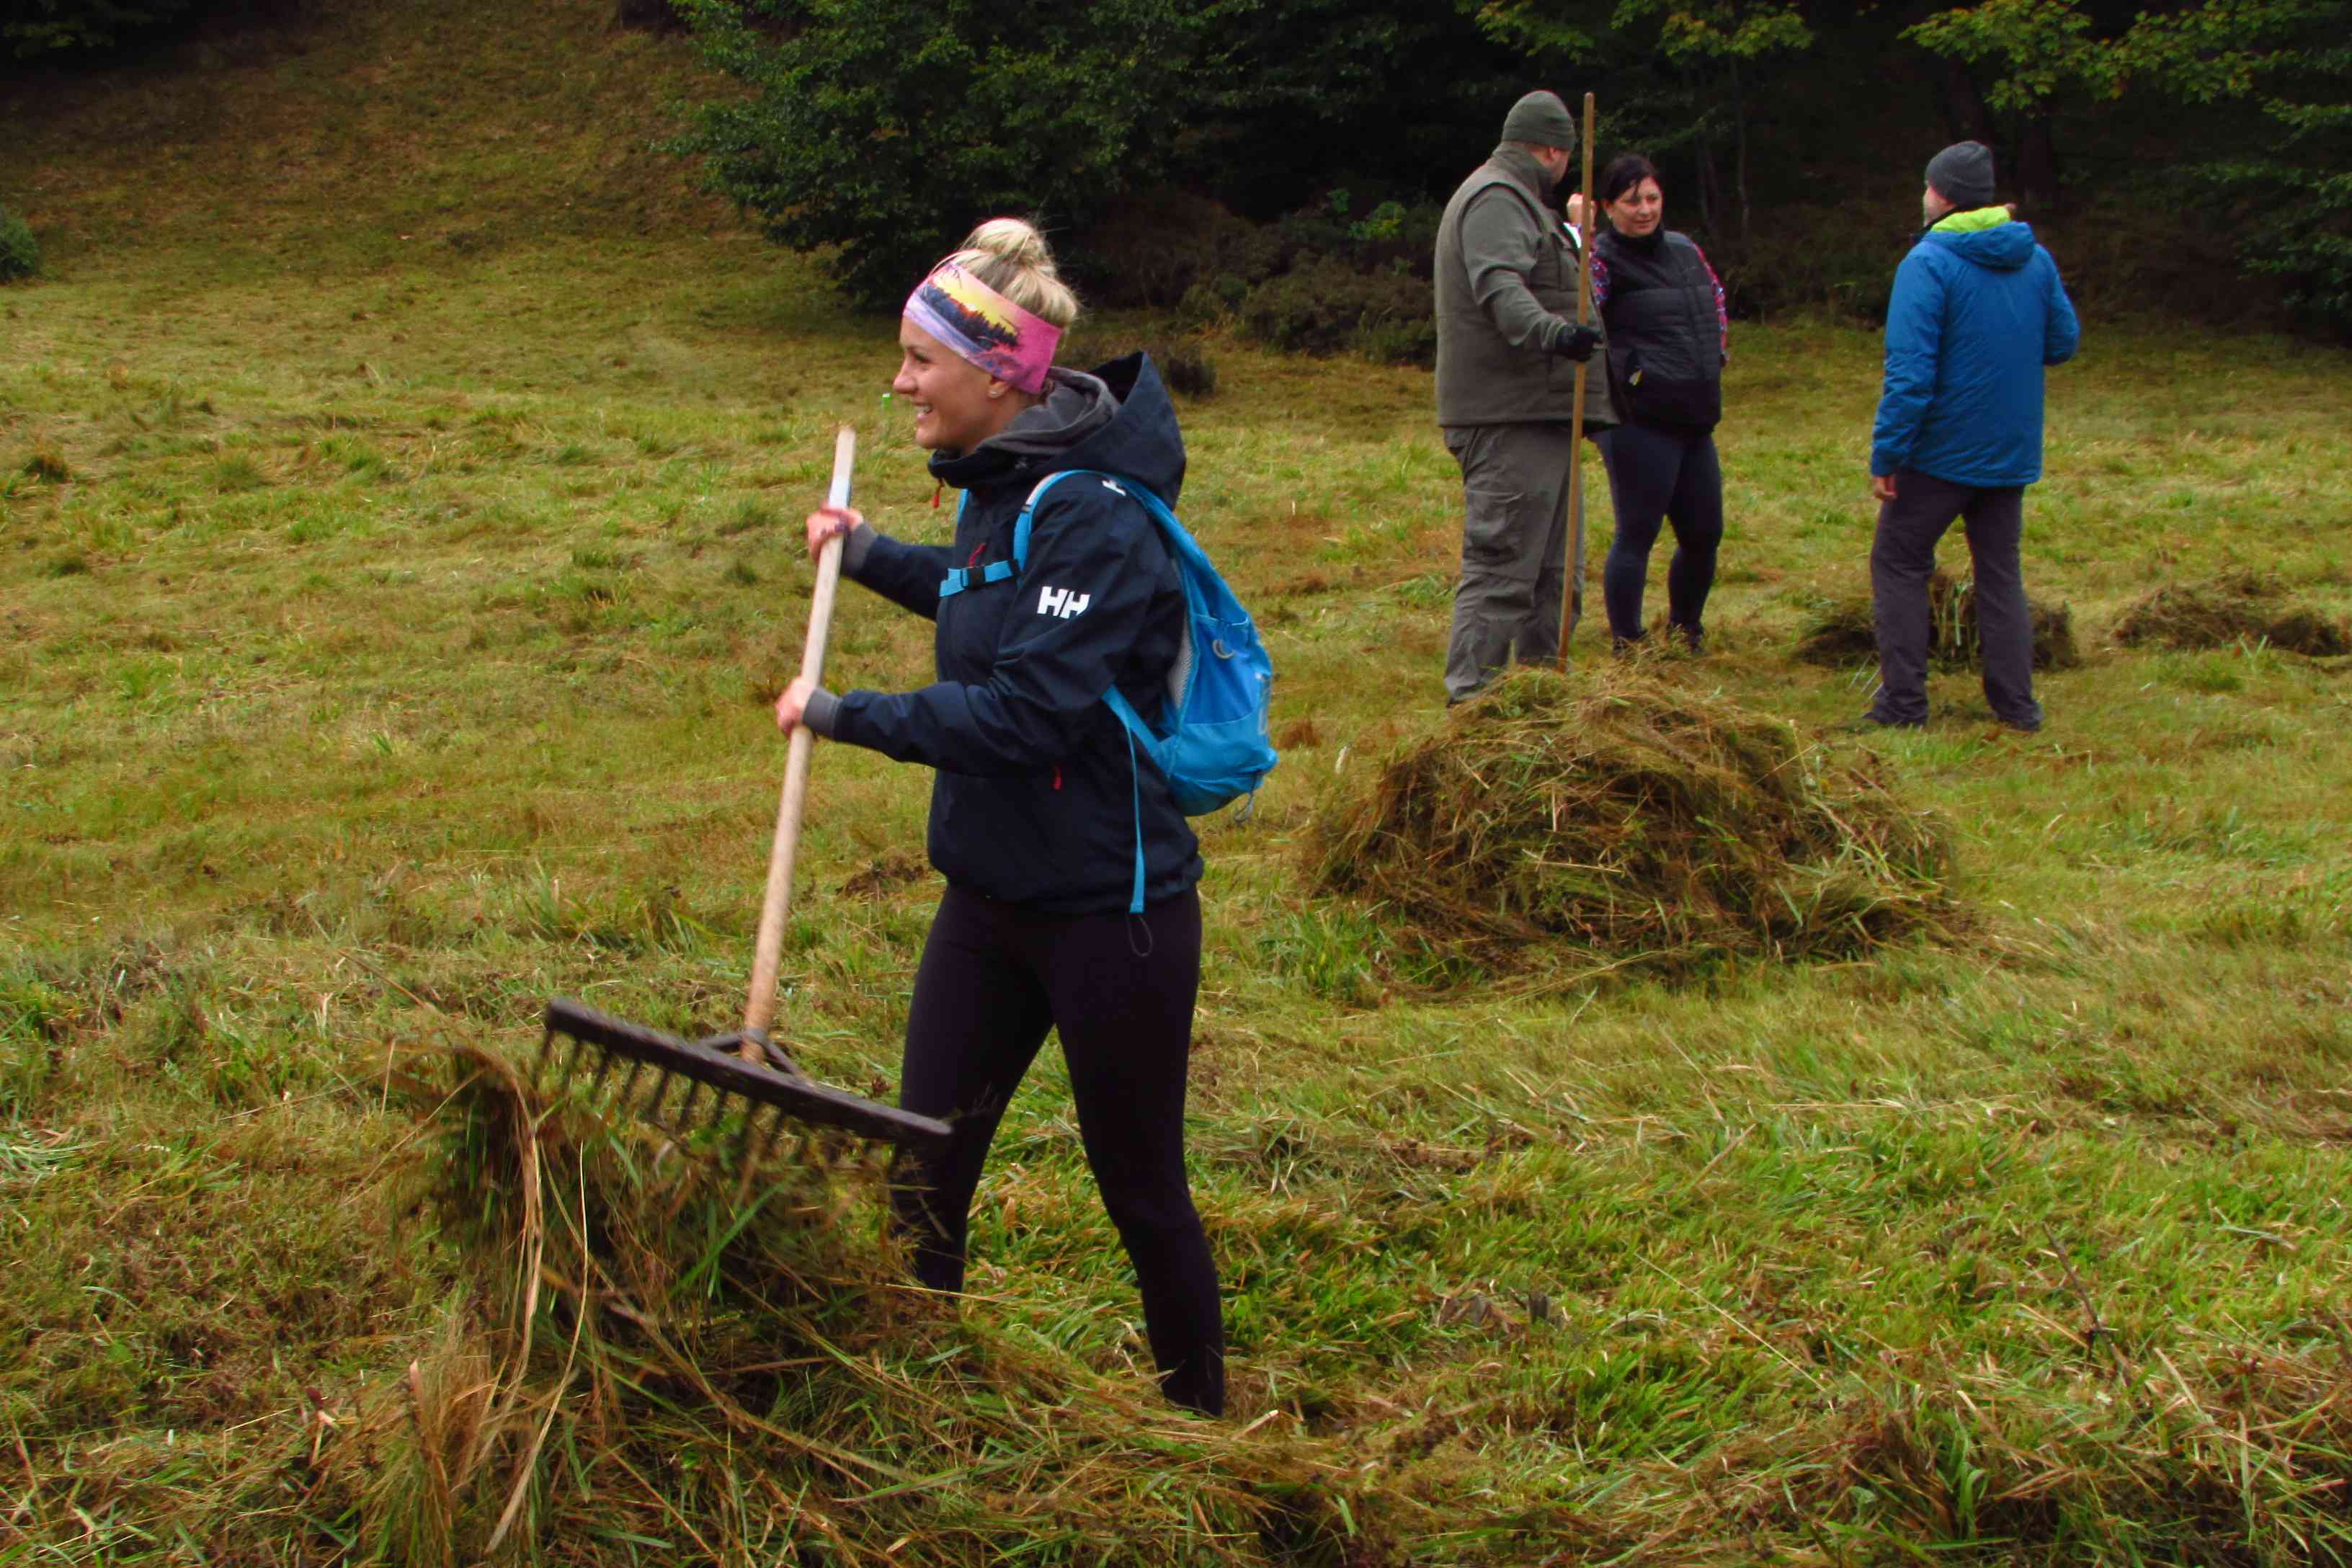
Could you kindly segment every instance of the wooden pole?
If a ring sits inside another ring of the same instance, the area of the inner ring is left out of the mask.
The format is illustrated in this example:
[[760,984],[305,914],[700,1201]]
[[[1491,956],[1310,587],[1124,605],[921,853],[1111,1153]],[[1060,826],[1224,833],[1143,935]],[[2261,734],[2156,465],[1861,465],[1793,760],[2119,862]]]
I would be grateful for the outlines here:
[[[755,944],[753,976],[745,1012],[742,1058],[756,1063],[762,1059],[761,1043],[775,1012],[782,937],[787,918],[815,735],[803,722],[791,736],[766,889]],[[825,540],[820,552],[800,673],[822,684],[826,645],[841,567],[843,539],[837,532]],[[855,428],[845,425],[839,428],[827,506],[843,509],[849,504],[856,445]]]
[[[1564,670],[1569,666],[1570,639],[1581,616],[1584,584],[1584,533],[1580,475],[1585,400],[1590,361],[1580,363],[1575,373],[1568,502],[1571,521],[1571,536],[1566,565],[1567,589],[1563,601],[1559,655]],[[1592,306],[1592,258],[1599,224],[1598,204],[1593,188],[1593,146],[1596,115],[1596,95],[1588,91],[1583,100],[1581,192],[1584,208],[1582,229],[1580,238],[1576,321],[1580,327],[1590,322]]]

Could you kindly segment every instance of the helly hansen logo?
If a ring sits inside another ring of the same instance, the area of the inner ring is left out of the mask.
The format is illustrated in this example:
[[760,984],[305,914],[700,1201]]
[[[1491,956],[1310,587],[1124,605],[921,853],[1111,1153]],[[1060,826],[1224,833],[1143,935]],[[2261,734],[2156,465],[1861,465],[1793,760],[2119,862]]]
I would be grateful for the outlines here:
[[1037,614],[1067,619],[1083,613],[1090,602],[1090,595],[1045,585],[1041,591]]

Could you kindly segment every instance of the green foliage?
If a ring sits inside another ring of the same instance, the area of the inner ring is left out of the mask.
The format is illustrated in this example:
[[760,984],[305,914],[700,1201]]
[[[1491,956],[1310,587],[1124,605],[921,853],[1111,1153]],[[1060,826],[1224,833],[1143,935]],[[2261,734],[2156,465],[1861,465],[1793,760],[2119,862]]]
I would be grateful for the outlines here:
[[1165,261],[1146,237],[1176,228],[1175,213],[1219,213],[1187,240],[1234,243],[1235,211],[1257,217],[1291,209],[1333,183],[1370,194],[1349,227],[1358,243],[1405,242],[1430,170],[1452,172],[1489,144],[1502,109],[1520,89],[1510,57],[1455,15],[1392,0],[1368,6],[1327,0],[1110,0],[1100,5],[920,4],[916,0],[678,0],[708,60],[751,87],[749,97],[702,105],[669,151],[702,159],[708,184],[761,218],[771,237],[795,247],[836,247],[831,265],[856,301],[894,304],[916,275],[980,218],[1012,212],[1043,219],[1076,279],[1105,302],[1172,304],[1192,286],[1228,272],[1254,283],[1287,263]]
[[58,52],[105,48],[130,38],[141,31],[189,11],[194,0],[19,0],[13,16],[0,20],[0,48],[25,59]]
[[[1117,196],[1161,173],[1179,126],[1203,108],[1226,74],[1220,30],[1239,0],[1193,7],[1173,0],[1109,0],[1096,5],[930,4],[918,0],[686,0],[682,5],[709,61],[752,88],[752,97],[701,106],[693,129],[670,147],[704,159],[709,184],[760,216],[772,237],[798,248],[834,245],[833,268],[856,300],[874,307],[892,302],[977,219],[1003,213],[1033,215],[1055,230],[1098,216]],[[753,24],[763,16],[793,25],[790,44],[777,44]]]
[[31,229],[23,218],[5,208],[0,208],[0,284],[37,275],[40,271],[41,259],[38,245]]
[[2352,0],[2260,0],[2250,5],[2225,8],[2217,0],[2196,12],[2142,24],[2126,41],[2176,94],[2194,103],[2236,98],[2258,106],[2270,129],[2251,157],[2212,159],[2198,174],[2239,216],[2240,255],[2250,270],[2280,277],[2288,283],[2287,305],[2341,335],[2352,332]]
[[2074,94],[2112,99],[2123,90],[2122,61],[2113,45],[2090,36],[2094,21],[2071,0],[1988,0],[1982,5],[1940,12],[1906,30],[1903,37],[1932,51],[1977,65],[1990,65],[2001,72],[1986,91],[1987,101],[1996,109],[2028,113],[2044,112],[2051,100]]
[[1350,350],[1388,363],[1433,363],[1435,338],[1430,283],[1397,271],[1364,273],[1336,258],[1323,258],[1252,289],[1238,311],[1240,325],[1249,336],[1284,351],[1320,354]]

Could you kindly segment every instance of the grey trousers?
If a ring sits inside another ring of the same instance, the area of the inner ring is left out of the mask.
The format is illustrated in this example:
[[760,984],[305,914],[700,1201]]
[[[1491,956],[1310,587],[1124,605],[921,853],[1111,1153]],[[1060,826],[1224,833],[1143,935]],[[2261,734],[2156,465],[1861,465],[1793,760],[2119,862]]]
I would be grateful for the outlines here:
[[[1569,476],[1574,436],[1566,422],[1446,427],[1444,439],[1463,470],[1465,518],[1461,576],[1456,589],[1444,679],[1449,701],[1459,701],[1484,689],[1515,655],[1523,665],[1559,659],[1560,605],[1568,577],[1566,558],[1572,522],[1580,522],[1581,497],[1573,521],[1569,509]],[[1575,607],[1580,613],[1585,560],[1580,547],[1574,563]],[[1581,465],[1581,488],[1589,489],[1601,469],[1598,460]]]
[[1937,543],[1956,518],[1961,520],[1970,554],[1985,693],[1995,715],[2004,722],[2029,729],[2040,727],[2043,713],[2032,692],[2032,632],[2021,562],[2022,487],[1975,488],[1906,470],[1896,476],[1896,499],[1881,505],[1870,562],[1881,682],[1870,715],[1883,723],[1921,724],[1927,719],[1927,668],[1932,632],[1927,590]]

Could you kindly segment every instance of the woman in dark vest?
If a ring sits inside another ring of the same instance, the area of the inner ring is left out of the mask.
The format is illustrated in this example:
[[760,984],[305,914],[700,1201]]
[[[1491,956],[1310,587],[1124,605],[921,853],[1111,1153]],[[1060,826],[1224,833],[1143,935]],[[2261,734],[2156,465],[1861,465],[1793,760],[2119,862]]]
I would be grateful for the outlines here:
[[1622,650],[1643,637],[1642,608],[1649,555],[1664,522],[1672,524],[1676,545],[1667,576],[1669,628],[1695,653],[1703,647],[1703,615],[1723,530],[1721,475],[1712,434],[1721,414],[1721,369],[1727,360],[1727,321],[1721,286],[1696,244],[1663,226],[1663,196],[1655,168],[1645,157],[1626,153],[1611,161],[1599,182],[1598,195],[1611,223],[1595,243],[1594,293],[1606,331],[1612,391],[1622,423],[1597,437],[1610,478],[1616,527],[1603,573],[1603,594],[1613,642]]

